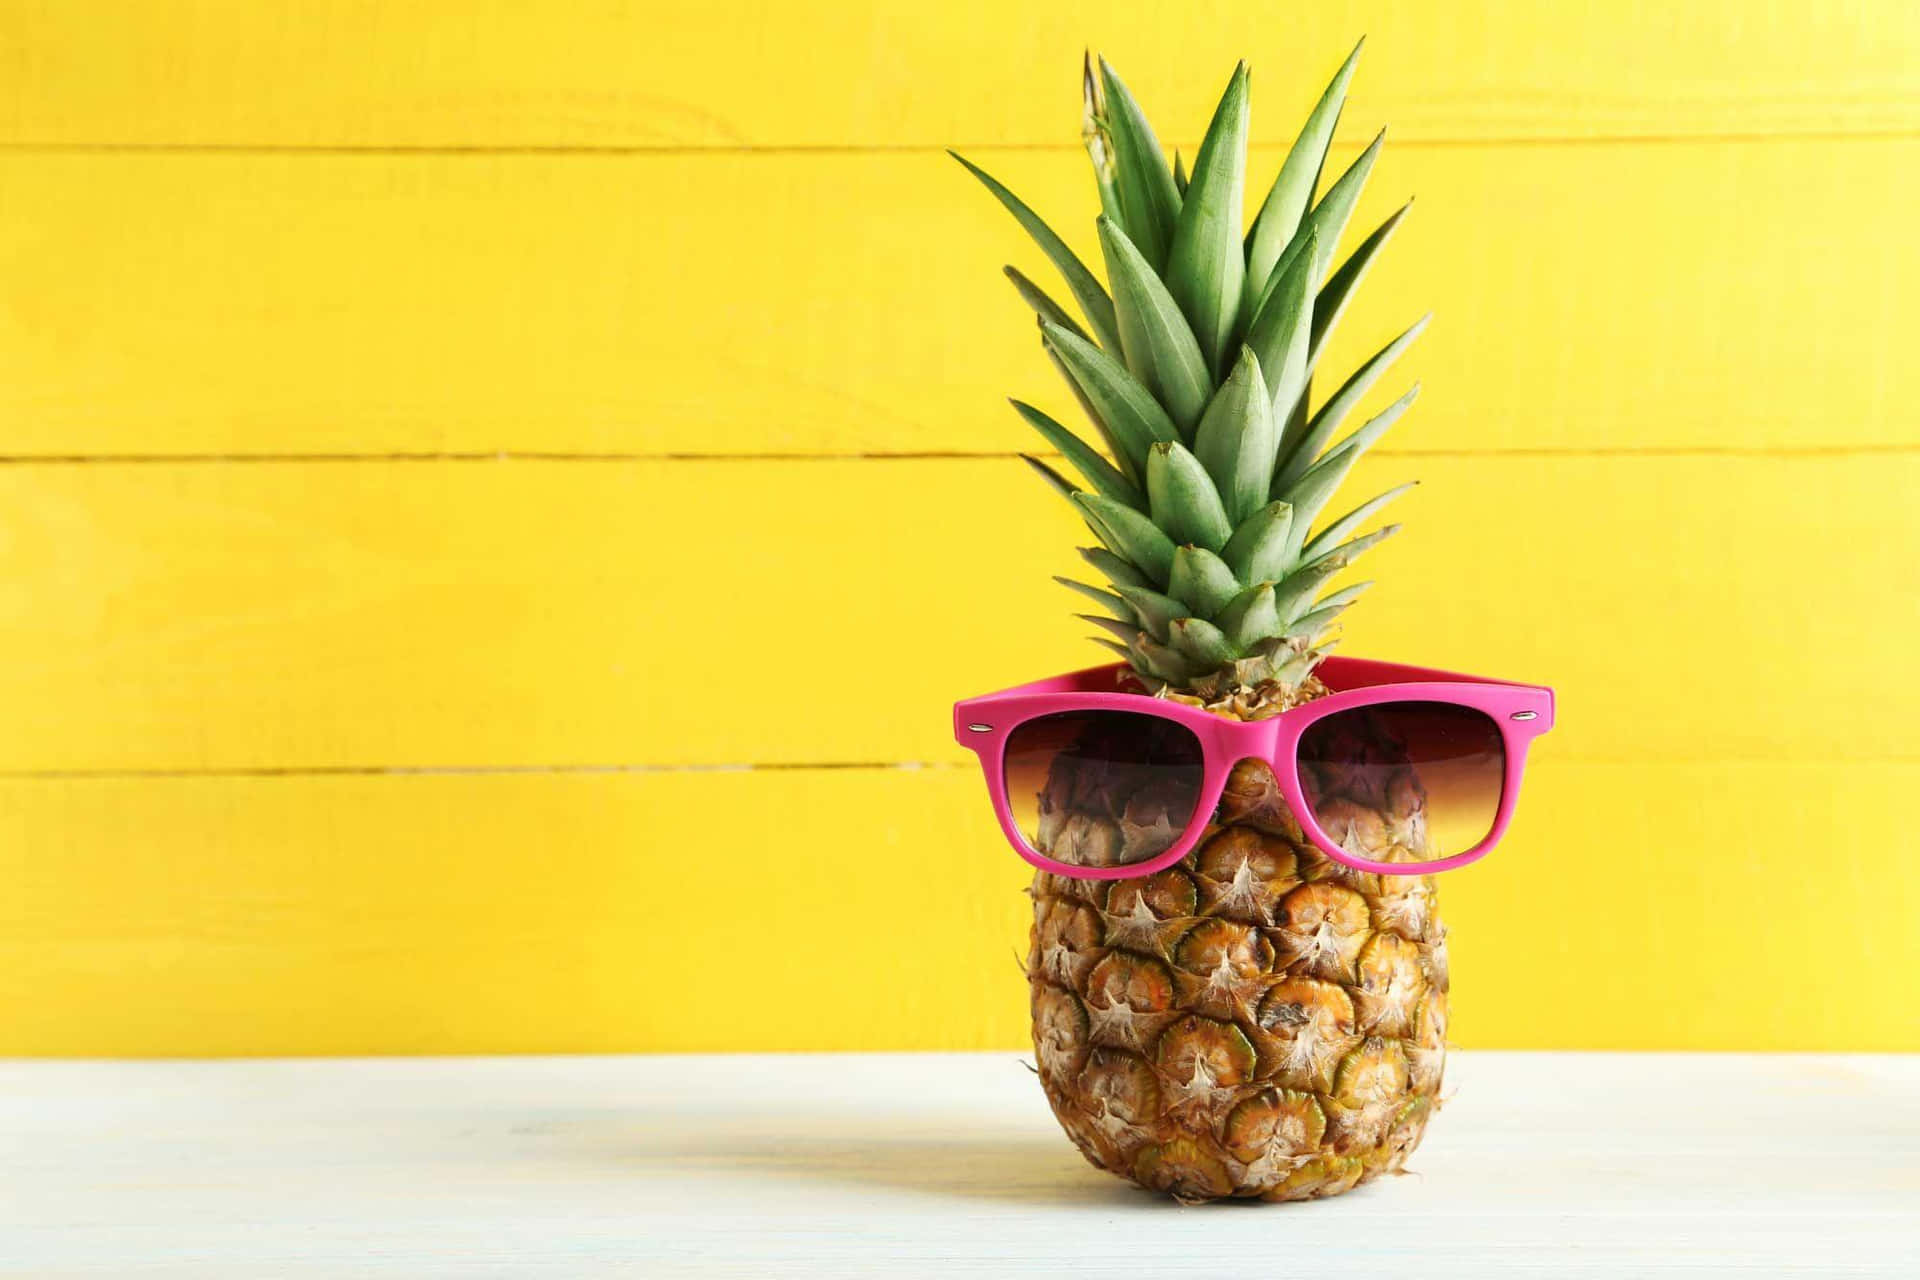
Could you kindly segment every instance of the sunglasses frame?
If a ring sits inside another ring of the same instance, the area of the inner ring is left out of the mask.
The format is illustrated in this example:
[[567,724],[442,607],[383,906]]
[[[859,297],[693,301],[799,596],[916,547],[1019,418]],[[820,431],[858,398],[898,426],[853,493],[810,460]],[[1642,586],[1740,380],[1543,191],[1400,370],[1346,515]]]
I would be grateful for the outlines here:
[[[1044,871],[1075,879],[1113,880],[1149,876],[1180,861],[1200,843],[1214,823],[1191,821],[1173,845],[1154,858],[1117,867],[1087,867],[1058,862],[1030,848],[1015,822],[1006,792],[1004,758],[1009,735],[1021,724],[1039,717],[1070,711],[1124,711],[1172,721],[1192,731],[1201,745],[1204,771],[1195,816],[1214,814],[1233,766],[1246,757],[1268,762],[1282,795],[1307,837],[1326,856],[1355,870],[1387,875],[1425,875],[1466,865],[1480,859],[1500,841],[1512,818],[1529,743],[1554,725],[1554,695],[1550,688],[1365,659],[1332,657],[1315,669],[1332,694],[1263,720],[1242,722],[1178,702],[1125,689],[1132,673],[1125,663],[1094,667],[958,702],[954,707],[954,739],[979,757],[997,818],[1008,841],[1026,862]],[[1331,715],[1360,707],[1407,701],[1450,704],[1483,712],[1498,726],[1504,746],[1505,770],[1496,818],[1488,835],[1471,849],[1442,859],[1412,864],[1379,862],[1348,853],[1319,825],[1298,780],[1298,744],[1307,727]]]

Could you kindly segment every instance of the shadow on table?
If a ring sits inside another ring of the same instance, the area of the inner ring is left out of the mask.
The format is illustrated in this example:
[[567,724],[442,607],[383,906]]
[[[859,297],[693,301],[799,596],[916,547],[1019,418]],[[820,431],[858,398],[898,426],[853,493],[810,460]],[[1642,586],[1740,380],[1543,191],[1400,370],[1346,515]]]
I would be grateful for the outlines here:
[[718,1173],[879,1187],[949,1197],[1040,1205],[1103,1205],[1152,1203],[1157,1199],[1089,1166],[1061,1133],[926,1138],[852,1135],[813,1132],[783,1133],[773,1124],[751,1138],[729,1133],[696,1140],[679,1133],[665,1141],[647,1142],[631,1154],[650,1165],[678,1165],[692,1172]]

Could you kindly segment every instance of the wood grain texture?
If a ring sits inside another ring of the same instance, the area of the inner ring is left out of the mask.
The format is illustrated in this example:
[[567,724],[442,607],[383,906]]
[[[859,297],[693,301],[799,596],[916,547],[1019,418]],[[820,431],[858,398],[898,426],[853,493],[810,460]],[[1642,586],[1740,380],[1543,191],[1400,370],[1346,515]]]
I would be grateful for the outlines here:
[[[977,769],[957,767],[702,772],[0,780],[0,1054],[192,1055],[686,1050],[1011,1048],[1027,1042],[1025,869],[997,833]],[[1920,763],[1572,761],[1540,751],[1512,832],[1496,855],[1442,883],[1454,978],[1453,1038],[1465,1046],[1781,1050],[1812,1043],[1850,1049],[1919,1051],[1920,879],[1886,831],[1920,782]]]
[[[1515,1276],[1608,1280],[1627,1275],[1909,1277],[1920,1239],[1910,1202],[1920,1151],[1920,1061],[1868,1056],[1469,1054],[1449,1074],[1456,1093],[1401,1177],[1306,1207],[1178,1208],[1087,1167],[1056,1128],[1031,1077],[1012,1054],[11,1065],[0,1068],[0,1138],[11,1156],[0,1172],[0,1226],[23,1273],[41,1277],[370,1277],[643,1275],[652,1280],[795,1277],[1212,1275],[1278,1250],[1301,1275],[1404,1274],[1444,1280]],[[1818,1115],[1794,1147],[1820,1178],[1783,1177],[1776,1152],[1785,1115]]]
[[715,6],[686,0],[631,4],[562,0],[530,8],[513,0],[232,4],[219,0],[90,0],[86,3],[10,3],[0,17],[0,144],[290,147],[936,147],[955,143],[1072,146],[1081,52],[1090,45],[1111,55],[1173,137],[1194,141],[1234,60],[1250,58],[1258,76],[1256,137],[1280,144],[1357,37],[1372,36],[1348,124],[1357,137],[1387,122],[1410,140],[1910,132],[1916,127],[1920,23],[1900,0],[1778,0],[1677,5],[1638,0],[1602,5],[1479,0],[1437,6],[1416,0],[1336,0],[1304,7],[1275,0],[1212,0],[1183,7],[1176,21],[1155,6],[1066,1],[1041,7],[1010,0],[950,7],[881,0]]
[[[1105,659],[1070,616],[1078,602],[1047,576],[1083,568],[1070,549],[1086,532],[1015,460],[835,462],[109,465],[0,467],[0,702],[10,709],[0,771],[886,762],[958,759],[947,710],[953,699]],[[1347,649],[1556,683],[1563,703],[1548,752],[1589,759],[1913,758],[1920,684],[1897,679],[1920,618],[1914,492],[1920,456],[1825,458],[1391,458],[1363,464],[1338,510],[1414,474],[1425,483],[1395,509],[1409,527],[1354,570],[1383,583],[1352,615]]]
[[[1051,282],[1049,270],[1007,215],[944,155],[465,156],[0,155],[0,455],[240,455],[522,451],[637,454],[1002,453],[1038,444],[1003,401],[1015,394],[1077,417],[997,266],[1010,261]],[[1325,361],[1331,385],[1428,309],[1438,317],[1381,394],[1423,378],[1427,396],[1391,446],[1419,450],[1829,449],[1920,446],[1920,375],[1904,351],[1920,291],[1920,255],[1893,252],[1920,197],[1920,141],[1387,150],[1355,222],[1356,235],[1417,194],[1414,212],[1365,285]],[[1068,231],[1090,261],[1093,194],[1080,156],[1009,153],[981,158]],[[1280,156],[1266,148],[1254,165],[1270,173]]]

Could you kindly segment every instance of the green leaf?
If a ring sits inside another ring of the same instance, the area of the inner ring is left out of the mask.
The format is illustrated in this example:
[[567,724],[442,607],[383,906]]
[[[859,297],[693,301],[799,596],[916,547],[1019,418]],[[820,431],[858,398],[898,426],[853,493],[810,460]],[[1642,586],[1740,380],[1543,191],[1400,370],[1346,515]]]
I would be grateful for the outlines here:
[[1286,548],[1292,520],[1292,507],[1283,500],[1270,503],[1240,524],[1221,555],[1241,582],[1276,580],[1291,566]]
[[1308,216],[1308,220],[1317,235],[1317,250],[1314,279],[1324,278],[1339,247],[1339,243],[1359,197],[1384,142],[1383,129],[1328,190]]
[[1141,635],[1129,645],[1136,664],[1158,679],[1171,684],[1181,684],[1197,673],[1179,653],[1163,644]]
[[1416,481],[1402,484],[1365,502],[1315,535],[1302,549],[1302,558],[1310,560],[1348,535],[1393,500],[1417,485]]
[[1228,522],[1236,526],[1266,503],[1278,445],[1260,361],[1252,347],[1243,347],[1232,373],[1207,408],[1194,437],[1194,451],[1221,496]]
[[1180,602],[1148,588],[1117,584],[1116,589],[1138,617],[1140,624],[1156,639],[1165,641],[1171,621],[1188,613],[1188,608]]
[[1194,666],[1201,671],[1211,670],[1232,661],[1239,653],[1221,630],[1203,618],[1189,617],[1176,620],[1171,626],[1170,639],[1173,647]]
[[1354,539],[1334,550],[1302,563],[1276,588],[1276,607],[1284,625],[1291,627],[1297,618],[1309,611],[1309,598],[1327,578],[1347,567],[1362,553],[1399,531],[1400,525],[1390,525],[1371,533]]
[[1219,616],[1219,625],[1236,648],[1243,652],[1258,641],[1282,633],[1275,602],[1274,583],[1261,581],[1236,596]]
[[1038,316],[1050,320],[1086,340],[1087,336],[1080,325],[1047,293],[1012,265],[1003,267],[1004,273],[1011,282],[1022,299]]
[[1312,636],[1322,631],[1357,598],[1373,585],[1369,580],[1329,594],[1317,602],[1312,609],[1294,621],[1287,629],[1293,634]]
[[1096,416],[1113,440],[1131,475],[1139,476],[1145,473],[1147,451],[1155,441],[1178,441],[1179,431],[1153,396],[1113,357],[1061,327],[1042,320],[1041,325],[1052,350],[1058,355],[1072,381],[1084,393]]
[[1114,618],[1131,623],[1137,623],[1137,615],[1133,608],[1120,596],[1095,586],[1055,574],[1053,581],[1070,589],[1092,601],[1108,612]]
[[1290,630],[1294,619],[1304,614],[1313,595],[1327,578],[1345,567],[1345,561],[1332,558],[1309,565],[1301,565],[1275,586],[1275,608],[1284,628]]
[[1320,280],[1325,276],[1351,214],[1384,140],[1384,131],[1377,135],[1365,150],[1331,187],[1307,216],[1301,228],[1283,250],[1259,297],[1262,306],[1285,272],[1304,251],[1308,232],[1314,235],[1312,280]]
[[1134,661],[1132,651],[1126,646],[1104,636],[1091,636],[1087,638],[1117,654],[1123,660],[1130,664]]
[[1301,568],[1308,568],[1337,561],[1340,568],[1351,563],[1367,550],[1399,532],[1402,526],[1398,524],[1392,524],[1348,540],[1331,549],[1310,557],[1303,557]]
[[1249,292],[1256,295],[1263,291],[1273,269],[1295,234],[1318,184],[1324,161],[1364,40],[1354,47],[1310,114],[1287,157],[1256,218],[1247,245]]
[[1150,585],[1149,580],[1130,562],[1102,547],[1081,547],[1076,550],[1086,562],[1104,575],[1119,590],[1122,586],[1145,587]]
[[1313,308],[1310,352],[1307,358],[1307,372],[1315,368],[1333,327],[1343,313],[1352,293],[1381,249],[1390,238],[1411,208],[1410,200],[1391,216],[1362,242],[1320,290]]
[[1082,491],[1045,462],[1031,455],[1021,453],[1020,458],[1031,467],[1059,493],[1070,500]]
[[1105,97],[1101,122],[1112,148],[1114,180],[1126,233],[1156,272],[1165,265],[1183,200],[1160,144],[1134,97],[1103,57],[1098,63]]
[[1109,140],[1103,122],[1105,108],[1100,85],[1094,74],[1091,53],[1083,54],[1083,106],[1082,139],[1093,165],[1102,209],[1108,216],[1122,217],[1121,203],[1116,180],[1116,168]]
[[1141,630],[1139,626],[1110,618],[1092,614],[1081,613],[1074,616],[1105,631],[1123,644],[1131,641]]
[[1291,260],[1257,312],[1248,333],[1247,343],[1261,359],[1273,420],[1285,424],[1306,391],[1313,307],[1311,267],[1318,235],[1310,228],[1305,234],[1303,250]]
[[1183,315],[1152,266],[1117,224],[1104,216],[1097,222],[1108,273],[1113,286],[1117,322],[1127,366],[1159,401],[1181,432],[1191,431],[1212,390],[1212,383],[1199,347]]
[[1184,197],[1189,185],[1188,177],[1180,154],[1177,150],[1174,157],[1173,177],[1177,191]]
[[1103,420],[1098,409],[1082,388],[1072,372],[1045,337],[1047,322],[1044,318],[1040,321],[1043,351],[1066,383],[1071,393],[1107,447],[1108,452],[1121,471],[1137,489],[1144,478],[1143,470],[1135,464],[1120,441]]
[[1290,547],[1296,551],[1304,543],[1308,529],[1357,460],[1407,409],[1418,394],[1420,385],[1416,384],[1406,394],[1330,450],[1282,493],[1274,495],[1291,502],[1295,509],[1295,524],[1289,536]]
[[1196,614],[1211,616],[1222,610],[1240,591],[1243,585],[1223,560],[1204,548],[1188,545],[1178,548],[1172,556],[1168,593]]
[[1025,420],[1072,463],[1098,492],[1140,510],[1146,506],[1146,499],[1135,485],[1093,448],[1045,413],[1021,401],[1011,400],[1012,404]]
[[1149,456],[1147,476],[1152,522],[1176,542],[1197,544],[1216,552],[1228,541],[1232,527],[1221,498],[1202,463],[1187,449],[1176,442],[1154,444]]
[[1244,62],[1236,68],[1204,137],[1175,230],[1166,273],[1169,289],[1189,320],[1211,370],[1220,370],[1240,316],[1245,273],[1242,233],[1245,144],[1248,125],[1248,75]]
[[976,176],[1016,219],[1060,271],[1102,345],[1117,349],[1118,337],[1111,300],[1099,282],[1073,252],[1028,206],[990,175],[955,152],[949,151],[950,155]]
[[1314,416],[1298,442],[1282,451],[1282,460],[1274,482],[1275,492],[1288,488],[1317,460],[1320,453],[1351,409],[1373,386],[1384,372],[1424,329],[1431,318],[1430,314],[1421,319],[1362,365]]
[[1171,574],[1175,545],[1146,516],[1131,508],[1098,494],[1079,491],[1072,496],[1098,537],[1113,551],[1140,569],[1152,583],[1165,583]]

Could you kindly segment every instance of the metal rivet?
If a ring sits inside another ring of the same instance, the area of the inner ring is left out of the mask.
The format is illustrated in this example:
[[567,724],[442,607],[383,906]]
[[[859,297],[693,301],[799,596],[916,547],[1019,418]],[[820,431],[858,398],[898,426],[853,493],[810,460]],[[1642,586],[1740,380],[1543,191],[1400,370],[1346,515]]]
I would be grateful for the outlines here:
[[1537,718],[1538,713],[1533,711],[1522,711],[1513,714],[1510,718],[1517,721],[1529,721]]
[[977,733],[991,732],[994,727],[990,724],[978,723],[972,723],[967,726],[970,731]]

